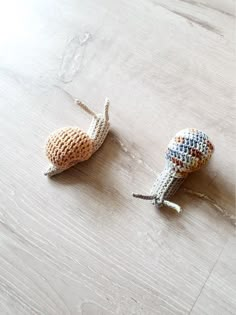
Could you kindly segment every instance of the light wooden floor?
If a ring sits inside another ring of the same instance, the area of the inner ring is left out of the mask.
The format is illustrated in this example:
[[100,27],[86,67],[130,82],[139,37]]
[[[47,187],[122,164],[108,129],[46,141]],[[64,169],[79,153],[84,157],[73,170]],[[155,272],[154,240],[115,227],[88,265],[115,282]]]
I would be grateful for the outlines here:
[[[235,82],[235,19],[235,0],[118,0],[8,0],[1,1],[0,14],[0,194],[0,315],[23,315],[35,314],[50,315],[84,314],[88,315],[133,314],[148,315],[161,314],[211,314],[215,315],[236,314],[236,253],[234,188],[235,176],[234,90]],[[185,209],[180,216],[167,209],[156,210],[149,202],[132,199],[131,192],[148,193],[157,172],[162,170],[164,163],[164,151],[169,140],[177,131],[187,127],[197,127],[209,134],[217,149],[208,167],[190,176],[183,186],[209,196],[209,201],[187,194],[182,188],[174,199]],[[63,90],[85,101],[99,112],[107,95],[111,101],[111,119],[112,129],[104,145],[92,159],[50,180],[42,176],[48,164],[44,154],[45,137],[54,129],[68,125],[77,125],[87,129],[90,118],[80,110]]]

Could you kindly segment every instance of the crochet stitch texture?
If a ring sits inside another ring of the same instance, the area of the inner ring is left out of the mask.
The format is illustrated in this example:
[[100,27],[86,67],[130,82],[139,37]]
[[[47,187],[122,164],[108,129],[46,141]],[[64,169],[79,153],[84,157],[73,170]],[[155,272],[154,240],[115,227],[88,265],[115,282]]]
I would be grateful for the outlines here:
[[67,127],[56,130],[48,137],[46,144],[46,155],[51,163],[51,165],[45,175],[52,176],[57,174],[71,167],[79,162],[82,162],[89,159],[100,147],[103,143],[109,131],[110,126],[108,113],[109,107],[109,100],[106,98],[104,108],[104,113],[97,114],[94,112],[86,105],[80,101],[76,100],[76,103],[84,110],[92,116],[94,116],[87,133],[77,127]]
[[89,159],[92,154],[94,145],[92,139],[90,139],[88,135],[79,128],[75,127],[67,127],[58,130],[52,133],[49,137],[46,144],[46,155],[53,165],[60,169],[66,169],[78,163]]
[[199,169],[208,162],[212,155],[214,148],[207,135],[203,132],[197,129],[190,128],[179,131],[170,142],[167,149],[165,157],[166,161],[165,168],[157,178],[151,190],[150,195],[133,194],[134,197],[148,200],[152,200],[153,204],[160,206],[165,205],[174,209],[180,213],[181,208],[176,204],[167,200],[178,190],[178,189],[188,175],[190,173]]

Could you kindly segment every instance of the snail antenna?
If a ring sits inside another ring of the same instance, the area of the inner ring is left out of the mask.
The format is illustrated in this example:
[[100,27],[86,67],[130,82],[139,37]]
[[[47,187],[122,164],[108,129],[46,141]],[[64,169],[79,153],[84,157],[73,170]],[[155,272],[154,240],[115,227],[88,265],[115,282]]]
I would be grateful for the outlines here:
[[132,193],[133,197],[140,199],[147,200],[151,200],[155,199],[156,195],[147,195],[137,194],[133,193],[133,195]]
[[110,102],[108,98],[105,99],[104,107],[104,111],[105,121],[109,121],[109,110]]
[[75,103],[81,107],[84,111],[91,115],[95,118],[97,117],[97,114],[92,110],[85,104],[81,101],[77,99],[75,99]]
[[[175,203],[171,202],[167,200],[163,200],[162,204],[165,206],[170,208],[173,209],[179,213],[182,211],[182,208],[178,205]],[[155,200],[156,196],[155,194],[153,195],[145,195],[132,193],[133,197],[145,200]],[[160,206],[161,205],[155,202],[153,203],[156,204]]]

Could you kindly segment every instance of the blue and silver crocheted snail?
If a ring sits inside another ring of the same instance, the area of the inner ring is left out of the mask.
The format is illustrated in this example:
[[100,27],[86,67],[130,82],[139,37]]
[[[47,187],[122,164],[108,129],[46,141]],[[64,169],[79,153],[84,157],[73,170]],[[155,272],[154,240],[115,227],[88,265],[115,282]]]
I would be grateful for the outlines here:
[[142,199],[151,200],[154,205],[163,206],[163,205],[175,209],[178,213],[182,209],[176,204],[168,200],[178,189],[189,173],[193,172],[199,169],[208,162],[212,155],[214,148],[211,142],[206,134],[198,129],[190,128],[179,131],[169,143],[166,153],[166,164],[164,169],[157,178],[151,190],[150,195],[133,194],[134,197]]

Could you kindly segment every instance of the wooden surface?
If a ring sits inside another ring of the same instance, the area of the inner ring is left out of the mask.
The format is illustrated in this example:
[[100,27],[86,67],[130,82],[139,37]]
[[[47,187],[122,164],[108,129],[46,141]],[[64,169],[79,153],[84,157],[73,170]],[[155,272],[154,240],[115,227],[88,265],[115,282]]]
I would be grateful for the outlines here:
[[[128,314],[209,314],[220,315],[236,313],[236,298],[235,181],[235,130],[234,126],[235,44],[235,0],[136,0],[132,1],[98,0],[16,0],[1,1],[0,14],[0,134],[1,145],[0,158],[0,315],[9,315]],[[209,200],[189,194],[182,188],[174,198],[185,210],[180,216],[168,209],[156,209],[148,202],[132,199],[131,192],[148,193],[156,174],[162,170],[164,163],[164,151],[169,140],[177,131],[187,127],[197,127],[209,134],[216,148],[214,156],[207,167],[189,177],[183,187],[205,194]],[[72,125],[88,128],[90,118],[77,107],[63,90],[85,101],[99,112],[107,95],[111,101],[111,119],[112,129],[102,148],[89,160],[50,180],[42,176],[48,164],[44,154],[44,142],[48,134],[56,128]]]

